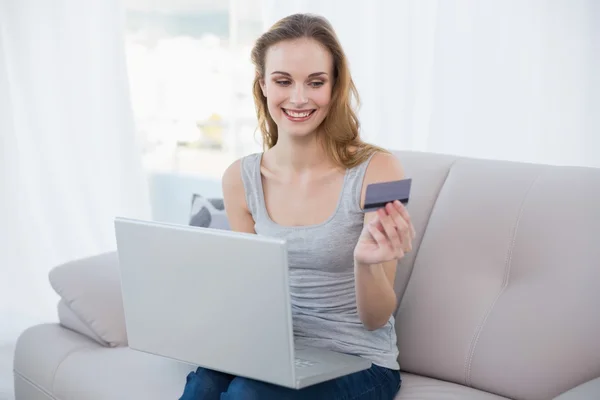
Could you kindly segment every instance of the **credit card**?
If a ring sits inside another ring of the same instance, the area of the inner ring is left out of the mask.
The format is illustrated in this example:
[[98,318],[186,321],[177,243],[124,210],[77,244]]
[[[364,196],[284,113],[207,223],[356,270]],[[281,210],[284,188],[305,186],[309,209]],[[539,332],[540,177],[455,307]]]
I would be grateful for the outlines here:
[[370,184],[367,187],[363,210],[365,212],[371,212],[384,207],[388,203],[398,200],[404,205],[408,204],[412,181],[411,177],[403,180],[385,182]]

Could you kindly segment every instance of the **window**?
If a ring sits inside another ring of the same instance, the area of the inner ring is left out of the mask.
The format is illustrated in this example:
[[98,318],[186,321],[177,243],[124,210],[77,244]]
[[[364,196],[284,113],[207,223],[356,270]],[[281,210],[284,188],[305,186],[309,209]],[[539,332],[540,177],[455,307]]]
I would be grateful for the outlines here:
[[129,81],[137,135],[143,146],[143,159],[146,170],[153,171],[187,173],[218,180],[227,166],[237,158],[262,149],[260,134],[257,127],[252,91],[254,68],[250,60],[251,48],[263,29],[260,6],[261,0],[173,0],[161,2],[159,7],[154,0],[126,0],[126,47]]

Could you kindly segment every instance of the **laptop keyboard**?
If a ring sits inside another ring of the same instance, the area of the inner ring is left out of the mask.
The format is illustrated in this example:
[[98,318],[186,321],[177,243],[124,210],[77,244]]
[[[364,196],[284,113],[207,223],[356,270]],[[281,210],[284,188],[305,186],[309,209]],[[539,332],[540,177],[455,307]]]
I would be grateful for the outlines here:
[[296,358],[295,361],[295,366],[298,368],[302,368],[311,366],[316,364],[316,362],[311,361],[298,358]]

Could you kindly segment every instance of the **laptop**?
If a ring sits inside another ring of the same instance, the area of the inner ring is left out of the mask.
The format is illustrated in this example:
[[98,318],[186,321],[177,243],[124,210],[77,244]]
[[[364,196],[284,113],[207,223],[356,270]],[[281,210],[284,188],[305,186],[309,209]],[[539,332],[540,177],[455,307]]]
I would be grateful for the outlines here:
[[372,362],[361,357],[313,348],[295,346],[288,278],[288,263],[286,243],[283,239],[224,230],[120,218],[116,218],[115,226],[125,318],[129,345],[132,349],[231,374],[296,389],[302,388],[369,368]]

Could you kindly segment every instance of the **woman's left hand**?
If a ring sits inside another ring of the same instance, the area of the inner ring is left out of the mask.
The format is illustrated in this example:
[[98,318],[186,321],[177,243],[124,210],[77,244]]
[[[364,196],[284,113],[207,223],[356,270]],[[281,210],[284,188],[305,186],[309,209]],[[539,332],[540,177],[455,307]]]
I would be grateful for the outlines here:
[[383,263],[388,261],[402,259],[404,255],[412,250],[412,241],[415,235],[415,231],[407,211],[403,204],[399,201],[395,201],[376,211],[376,215],[369,222],[365,224],[357,244],[354,251],[354,258],[357,263],[370,265]]

